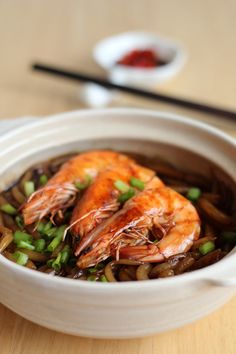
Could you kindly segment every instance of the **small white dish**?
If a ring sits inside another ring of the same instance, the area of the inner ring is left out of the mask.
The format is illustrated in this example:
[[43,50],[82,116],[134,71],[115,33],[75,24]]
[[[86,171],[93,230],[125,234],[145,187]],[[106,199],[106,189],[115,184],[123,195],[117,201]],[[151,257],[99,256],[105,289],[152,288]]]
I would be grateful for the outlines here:
[[[98,65],[107,71],[108,77],[111,81],[120,84],[151,87],[155,85],[155,86],[170,79],[180,71],[186,60],[186,53],[182,45],[172,40],[146,32],[138,32],[129,32],[113,36],[100,41],[95,47],[93,51],[93,56]],[[126,54],[135,49],[151,49],[156,52],[162,61],[166,62],[166,64],[155,68],[136,68],[117,64],[118,61]]]

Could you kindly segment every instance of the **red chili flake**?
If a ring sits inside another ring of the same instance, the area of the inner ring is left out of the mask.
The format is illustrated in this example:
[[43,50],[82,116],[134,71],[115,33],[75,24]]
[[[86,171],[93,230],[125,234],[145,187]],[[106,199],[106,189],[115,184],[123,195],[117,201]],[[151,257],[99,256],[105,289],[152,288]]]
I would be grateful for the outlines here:
[[154,51],[150,49],[145,49],[147,50],[134,50],[128,53],[122,58],[118,61],[118,64],[128,66],[130,66],[142,68],[152,68],[158,66],[160,63],[159,59],[157,55]]

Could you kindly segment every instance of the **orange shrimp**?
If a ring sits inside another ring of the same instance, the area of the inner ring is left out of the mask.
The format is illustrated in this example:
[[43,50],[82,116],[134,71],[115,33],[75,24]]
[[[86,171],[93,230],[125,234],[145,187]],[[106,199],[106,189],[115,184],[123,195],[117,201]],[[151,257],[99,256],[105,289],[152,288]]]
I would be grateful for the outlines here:
[[[127,202],[123,208],[94,230],[93,241],[90,251],[79,258],[76,264],[81,268],[87,268],[96,264],[112,255],[117,257],[136,259],[145,262],[159,262],[172,255],[187,251],[191,246],[194,240],[198,239],[200,232],[200,219],[194,206],[185,198],[173,190],[169,188],[161,186],[158,178],[154,177],[147,185],[145,190]],[[157,244],[153,244],[149,239],[149,232],[155,227],[159,227],[163,234],[162,238]]]
[[119,208],[120,204],[118,198],[121,193],[116,189],[115,184],[116,180],[121,180],[123,182],[128,183],[131,177],[136,177],[146,183],[154,176],[154,171],[150,170],[134,163],[120,165],[118,169],[117,167],[102,171],[97,177],[92,185],[87,189],[82,197],[77,204],[73,212],[70,224],[73,235],[80,235],[81,241],[76,250],[75,255],[78,256],[82,250],[86,248],[92,241],[90,232],[102,222],[113,215]]
[[92,179],[94,179],[100,171],[110,166],[118,166],[125,163],[132,163],[133,160],[119,153],[110,151],[92,151],[80,154],[66,162],[60,169],[48,182],[43,188],[41,188],[31,195],[27,202],[22,207],[22,211],[24,219],[24,223],[28,225],[40,220],[47,215],[52,215],[52,217],[60,210],[65,208],[72,204],[78,191],[74,184],[76,182],[84,182],[88,176]]

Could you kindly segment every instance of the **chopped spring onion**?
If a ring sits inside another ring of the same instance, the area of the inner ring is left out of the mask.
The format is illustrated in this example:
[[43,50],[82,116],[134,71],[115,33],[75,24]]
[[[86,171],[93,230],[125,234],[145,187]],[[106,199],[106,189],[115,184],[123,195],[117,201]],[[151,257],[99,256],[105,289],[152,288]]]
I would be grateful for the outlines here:
[[57,246],[61,243],[66,227],[65,225],[61,226],[57,229],[57,230],[55,234],[56,235],[50,243],[47,248],[47,251],[52,252],[56,249]]
[[56,259],[52,262],[52,265],[51,265],[54,270],[56,271],[60,271],[61,267],[61,252],[59,252]]
[[199,250],[202,255],[205,255],[209,253],[215,249],[215,245],[214,242],[210,241],[207,242],[203,244],[199,247]]
[[68,261],[71,253],[71,249],[70,249],[69,245],[66,245],[61,252],[61,264],[67,264]]
[[22,217],[18,215],[18,216],[15,217],[15,221],[18,227],[22,230],[23,230],[24,226],[24,222]]
[[58,228],[57,229],[56,237],[61,237],[62,240],[64,233],[64,232],[67,227],[67,225],[63,225]]
[[37,231],[41,234],[45,233],[44,232],[45,224],[43,222],[39,222],[37,226]]
[[108,281],[105,275],[101,275],[99,279],[100,282],[108,282]]
[[47,251],[52,252],[56,249],[62,240],[62,239],[63,238],[59,237],[56,236],[47,247]]
[[39,180],[39,184],[42,186],[46,185],[46,184],[48,181],[48,177],[44,174],[40,176]]
[[121,180],[118,180],[114,182],[114,186],[121,192],[123,193],[127,193],[128,192],[130,188],[128,184],[127,184]]
[[14,259],[15,259],[17,264],[24,266],[27,262],[29,257],[25,253],[18,251],[16,251],[13,255]]
[[95,266],[87,269],[88,273],[93,274],[104,268],[104,264],[103,263],[99,263]]
[[19,231],[15,231],[14,236],[14,241],[17,245],[18,244],[22,241],[24,242],[31,243],[32,241],[32,236],[29,234],[25,232]]
[[26,241],[25,241],[22,240],[18,242],[17,245],[19,248],[31,250],[35,250],[35,247],[33,245]]
[[29,197],[35,190],[35,186],[33,181],[26,181],[24,184],[24,191],[26,196]]
[[96,276],[95,275],[91,275],[87,277],[87,280],[90,281],[96,281]]
[[124,193],[119,196],[118,200],[120,203],[124,203],[125,202],[131,198],[135,195],[135,192],[133,188],[131,188],[127,191],[129,192]]
[[144,190],[145,186],[145,183],[139,179],[138,179],[134,177],[133,176],[130,180],[130,185],[135,188],[139,189],[140,191]]
[[97,272],[97,271],[96,267],[91,268],[87,269],[88,273],[92,274]]
[[44,235],[45,234],[51,229],[53,225],[52,224],[50,220],[49,222],[45,224],[43,231]]
[[50,239],[53,235],[54,237],[54,234],[57,230],[59,228],[53,227],[53,226],[51,222],[52,221],[50,221],[45,224],[46,223],[40,222],[38,223],[37,230],[41,235],[45,235],[49,237]]
[[11,215],[16,215],[17,213],[17,211],[15,207],[8,203],[1,205],[0,209],[4,212]]
[[47,230],[45,230],[47,231],[43,233],[48,236],[49,239],[53,237],[53,235],[54,237],[58,229],[57,227],[52,227],[51,229]]
[[46,241],[43,239],[37,239],[34,244],[35,246],[35,251],[38,252],[42,252],[44,249],[46,245]]
[[82,190],[86,189],[91,183],[92,181],[92,179],[90,175],[86,175],[84,179],[84,182],[82,182],[78,181],[74,183],[77,189]]
[[193,202],[197,201],[200,198],[201,194],[201,190],[199,188],[195,187],[191,188],[190,188],[187,193],[187,195],[186,195],[189,200]]
[[236,244],[236,231],[223,231],[221,235],[223,239],[231,244]]
[[52,264],[54,261],[54,259],[51,259],[47,261],[47,266],[50,268],[52,268]]

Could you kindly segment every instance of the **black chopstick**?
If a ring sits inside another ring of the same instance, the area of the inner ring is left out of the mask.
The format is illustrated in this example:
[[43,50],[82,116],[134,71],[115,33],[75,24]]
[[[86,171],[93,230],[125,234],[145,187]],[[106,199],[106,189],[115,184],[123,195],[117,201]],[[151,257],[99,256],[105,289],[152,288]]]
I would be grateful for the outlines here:
[[236,121],[236,112],[209,105],[204,104],[171,96],[169,96],[129,86],[119,85],[92,75],[76,72],[57,67],[53,67],[48,65],[38,63],[34,63],[32,66],[33,70],[42,72],[76,81],[94,83],[99,85],[108,89],[113,89],[117,90],[138,96],[145,98],[167,103],[178,106],[191,109],[209,114],[225,117],[232,120]]

